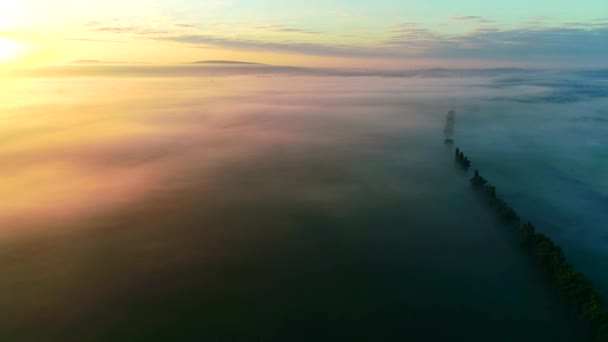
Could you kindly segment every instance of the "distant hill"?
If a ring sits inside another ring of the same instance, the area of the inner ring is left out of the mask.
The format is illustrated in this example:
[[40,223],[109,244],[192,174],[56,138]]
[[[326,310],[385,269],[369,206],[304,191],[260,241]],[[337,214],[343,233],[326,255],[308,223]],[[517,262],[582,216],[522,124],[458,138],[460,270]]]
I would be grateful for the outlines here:
[[235,65],[265,65],[265,64],[249,62],[238,61],[224,60],[206,60],[204,61],[198,61],[191,63],[194,64],[216,64]]

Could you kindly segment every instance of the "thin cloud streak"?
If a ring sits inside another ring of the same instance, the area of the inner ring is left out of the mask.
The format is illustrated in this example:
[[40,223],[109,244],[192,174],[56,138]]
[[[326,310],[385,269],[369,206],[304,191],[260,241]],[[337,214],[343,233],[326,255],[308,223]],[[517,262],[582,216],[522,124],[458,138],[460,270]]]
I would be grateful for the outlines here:
[[478,28],[465,35],[457,36],[442,35],[428,29],[418,28],[413,25],[409,28],[403,27],[388,38],[373,46],[368,46],[287,42],[269,42],[257,40],[220,37],[209,35],[179,35],[160,37],[154,39],[203,47],[214,46],[243,50],[266,51],[326,56],[382,58],[410,58],[414,57],[437,58],[486,58],[492,60],[503,59],[544,63],[548,57],[552,61],[569,60],[576,56],[578,62],[584,65],[591,63],[601,65],[608,53],[608,26],[592,27],[594,28],[565,27],[501,30],[497,28]]
[[[591,22],[570,22],[547,24],[548,17],[535,16],[515,28],[506,28],[485,17],[475,15],[449,16],[448,21],[469,23],[475,26],[462,34],[439,30],[416,22],[403,22],[390,27],[382,34],[373,39],[362,42],[363,37],[354,33],[329,35],[331,34],[279,24],[254,26],[240,34],[229,35],[187,24],[164,19],[161,23],[130,22],[121,18],[106,22],[91,21],[84,24],[88,31],[100,38],[78,37],[66,39],[80,41],[125,43],[111,38],[119,36],[126,41],[137,40],[169,43],[205,49],[220,48],[239,51],[263,52],[343,58],[400,59],[423,59],[482,60],[493,62],[508,61],[508,65],[521,65],[538,66],[555,65],[606,66],[608,53],[608,24],[603,17]],[[272,37],[265,37],[258,32],[277,34]],[[348,37],[348,43],[340,44],[340,39]],[[324,37],[323,42],[312,37]],[[278,39],[288,36],[292,39]]]

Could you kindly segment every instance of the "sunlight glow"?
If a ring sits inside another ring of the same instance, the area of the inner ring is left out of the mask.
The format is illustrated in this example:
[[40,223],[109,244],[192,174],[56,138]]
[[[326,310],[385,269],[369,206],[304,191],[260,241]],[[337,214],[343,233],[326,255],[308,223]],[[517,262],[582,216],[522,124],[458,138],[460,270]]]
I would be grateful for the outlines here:
[[18,1],[6,0],[0,0],[0,30],[8,30],[13,29],[17,27],[22,23],[26,13],[25,9],[22,4]]
[[23,54],[24,50],[23,44],[15,40],[7,38],[0,37],[0,63],[7,62],[14,60],[21,56]]

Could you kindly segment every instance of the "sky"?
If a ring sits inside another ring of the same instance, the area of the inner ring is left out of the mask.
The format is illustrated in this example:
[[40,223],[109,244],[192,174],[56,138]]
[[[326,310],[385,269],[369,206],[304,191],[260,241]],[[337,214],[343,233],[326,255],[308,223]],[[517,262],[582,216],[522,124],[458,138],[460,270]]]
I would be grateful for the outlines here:
[[68,64],[80,60],[106,62],[164,64],[187,63],[200,60],[234,60],[283,65],[372,68],[470,67],[608,67],[608,1],[602,0],[513,0],[509,1],[451,0],[339,0],[329,1],[311,0],[298,2],[271,0],[93,0],[87,1],[65,0],[0,0],[0,69]]

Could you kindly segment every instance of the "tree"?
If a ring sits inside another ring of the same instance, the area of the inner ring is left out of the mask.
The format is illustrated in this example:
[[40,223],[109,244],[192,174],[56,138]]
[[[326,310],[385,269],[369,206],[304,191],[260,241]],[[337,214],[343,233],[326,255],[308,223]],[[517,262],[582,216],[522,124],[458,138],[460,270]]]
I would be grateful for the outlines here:
[[[578,315],[587,322],[592,329],[597,342],[608,342],[608,313],[605,309],[603,301],[600,295],[594,288],[590,280],[568,263],[561,248],[552,241],[548,236],[537,232],[533,224],[529,222],[522,225],[520,229],[522,244],[529,254],[533,258]],[[488,199],[502,218],[508,221],[519,221],[519,217],[515,210],[497,195],[496,188],[480,175],[476,169],[470,181],[477,188],[483,187]],[[463,168],[468,169],[471,163],[469,159],[460,149],[456,147],[455,158]]]
[[474,174],[470,181],[471,181],[472,185],[479,187],[485,185],[487,182],[487,180],[481,176],[480,175],[478,170],[475,170]]
[[532,244],[534,239],[535,233],[535,228],[530,222],[523,225],[521,230],[522,234],[522,240],[524,245],[528,247]]
[[489,184],[488,184],[485,189],[486,189],[486,193],[490,199],[494,200],[497,198],[496,191],[496,187]]

